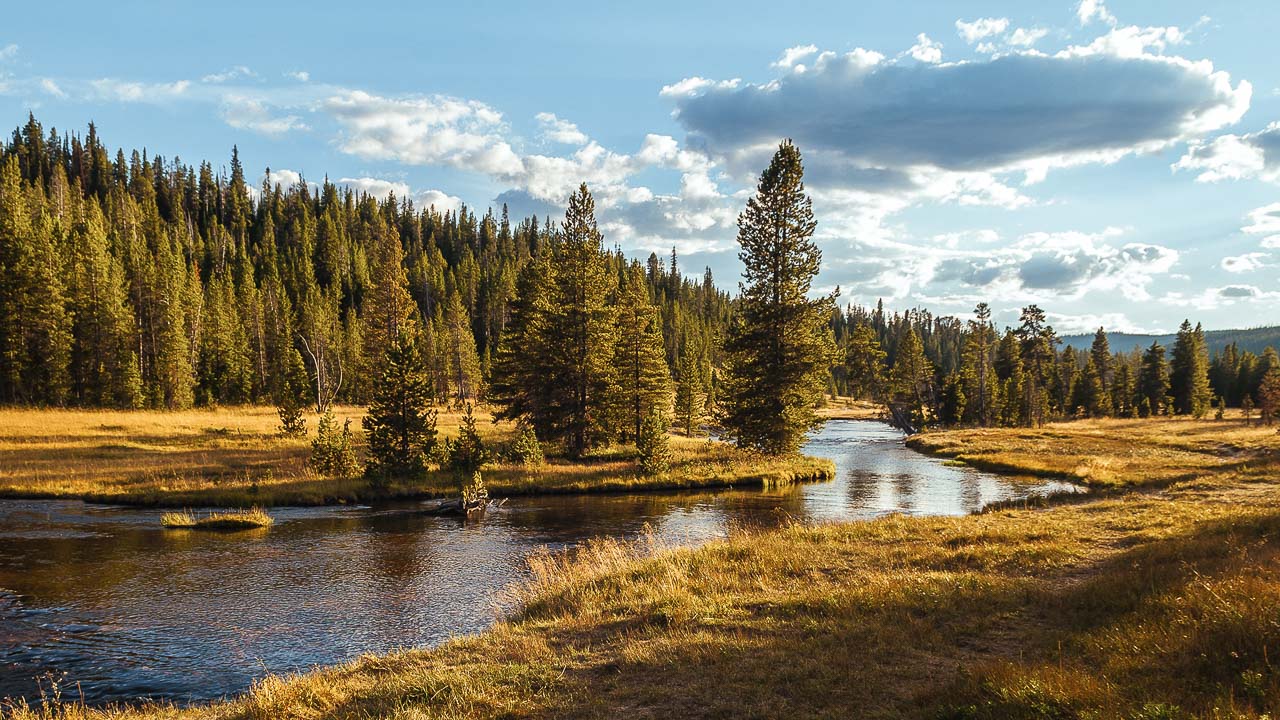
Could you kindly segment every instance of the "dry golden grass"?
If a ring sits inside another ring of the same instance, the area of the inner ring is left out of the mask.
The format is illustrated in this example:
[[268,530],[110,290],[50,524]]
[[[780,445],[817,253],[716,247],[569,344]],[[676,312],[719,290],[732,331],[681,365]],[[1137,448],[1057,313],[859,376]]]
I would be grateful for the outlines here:
[[[535,557],[530,583],[518,591],[519,609],[492,630],[429,650],[401,652],[294,677],[268,677],[239,699],[202,707],[95,710],[77,707],[12,708],[13,719],[306,718],[846,718],[1261,718],[1280,710],[1280,532],[1280,460],[1274,438],[1230,433],[1249,465],[1219,469],[1151,491],[1121,493],[1044,510],[1013,509],[959,518],[888,517],[871,522],[816,526],[741,535],[692,550],[596,542],[572,557]],[[1190,423],[1153,424],[1162,431],[1166,450],[1193,453],[1211,438]]]
[[981,469],[1007,473],[1064,478],[1100,487],[1166,484],[1241,468],[1280,448],[1280,440],[1275,427],[1247,425],[1241,420],[1193,420],[1185,417],[1139,420],[1092,420],[1050,424],[1037,429],[1019,428],[971,429],[923,433],[909,438],[908,445],[920,451],[952,458]]
[[[182,506],[317,505],[387,498],[438,497],[456,492],[456,479],[448,472],[434,472],[413,481],[396,482],[375,491],[363,478],[329,478],[315,475],[307,466],[311,438],[288,438],[278,434],[279,419],[273,408],[249,407],[171,413],[63,410],[0,409],[0,497],[76,497],[103,502]],[[551,458],[542,468],[532,471],[519,464],[497,464],[484,470],[490,492],[501,495],[667,489],[741,485],[772,486],[831,477],[832,463],[812,458],[766,459],[717,442],[672,436],[672,471],[663,477],[639,477],[630,449],[604,450],[580,463]],[[477,409],[478,426],[488,442],[501,443],[515,434],[511,423],[493,423],[487,410]],[[440,410],[437,427],[440,437],[457,435],[462,413]],[[363,446],[362,408],[337,407],[338,420],[351,419],[358,446]],[[308,428],[313,435],[317,419],[308,417]]]
[[884,406],[878,403],[841,396],[829,399],[826,405],[818,410],[818,415],[825,419],[876,420],[884,418],[886,414]]
[[246,510],[219,512],[212,512],[200,517],[188,511],[168,512],[161,515],[161,526],[170,529],[197,529],[226,530],[270,527],[275,520],[261,508],[253,508]]

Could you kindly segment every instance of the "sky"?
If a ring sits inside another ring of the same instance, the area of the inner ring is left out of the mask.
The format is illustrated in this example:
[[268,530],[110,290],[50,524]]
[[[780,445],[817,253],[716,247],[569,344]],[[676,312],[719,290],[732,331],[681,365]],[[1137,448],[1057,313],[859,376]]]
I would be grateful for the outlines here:
[[558,215],[569,192],[584,180],[594,193],[605,243],[640,258],[677,251],[685,273],[710,267],[723,288],[734,289],[741,269],[735,239],[737,218],[780,139],[791,137],[802,150],[824,258],[815,293],[840,289],[840,302],[968,316],[977,302],[990,302],[998,324],[1013,324],[1022,305],[1039,303],[1059,331],[1167,332],[1187,317],[1211,329],[1280,323],[1280,74],[1272,38],[1280,16],[1275,0],[1219,2],[1137,1],[838,3],[791,2],[499,3],[250,3],[231,0],[221,3],[67,2],[54,14],[30,2],[7,10],[0,31],[0,127],[17,127],[33,112],[46,128],[82,132],[91,120],[106,144],[226,169],[233,145],[257,182],[331,181],[380,196],[391,192],[440,209],[509,207],[512,215]]

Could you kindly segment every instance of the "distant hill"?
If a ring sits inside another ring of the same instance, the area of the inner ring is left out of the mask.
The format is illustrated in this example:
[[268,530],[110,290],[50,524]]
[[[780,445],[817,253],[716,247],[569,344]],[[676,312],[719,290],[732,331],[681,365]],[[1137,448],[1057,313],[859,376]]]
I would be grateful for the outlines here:
[[[1210,330],[1205,332],[1206,342],[1211,354],[1216,353],[1234,341],[1240,349],[1259,354],[1268,346],[1280,349],[1280,326],[1263,327],[1244,329]],[[1149,347],[1153,341],[1157,341],[1169,349],[1177,336],[1173,333],[1160,335],[1117,333],[1108,332],[1109,344],[1113,352],[1127,352],[1137,348]],[[1073,346],[1076,350],[1090,348],[1093,338],[1093,333],[1062,336],[1063,346]]]

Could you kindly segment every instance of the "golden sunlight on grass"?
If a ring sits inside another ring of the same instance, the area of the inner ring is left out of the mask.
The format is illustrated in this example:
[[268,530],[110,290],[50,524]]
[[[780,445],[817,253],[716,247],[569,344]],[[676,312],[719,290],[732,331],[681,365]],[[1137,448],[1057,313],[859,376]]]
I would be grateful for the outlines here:
[[[1272,428],[1266,436],[1250,430],[1223,434],[1248,463],[1214,467],[1156,489],[1121,493],[1043,509],[1013,508],[958,518],[887,517],[870,522],[794,527],[734,537],[693,549],[598,541],[569,556],[535,556],[529,581],[514,591],[515,611],[490,631],[430,649],[364,657],[346,665],[291,677],[269,677],[235,700],[194,708],[88,709],[79,707],[12,709],[14,720],[42,718],[546,718],[789,717],[942,718],[1260,718],[1280,711],[1280,522],[1280,445]],[[1202,467],[1181,457],[1219,442],[1197,424],[1157,421],[1149,429],[1119,423],[1112,435],[1160,437],[1171,467]],[[1006,430],[1014,446],[1070,454],[1103,441],[1078,439],[1062,428],[1048,428],[1034,441],[1016,439],[1027,431]],[[1006,460],[1022,465],[1033,461],[1010,450]]]
[[[279,420],[273,408],[248,407],[171,413],[63,410],[0,410],[0,497],[75,497],[104,502],[161,505],[173,507],[211,505],[230,507],[327,504],[385,498],[436,497],[454,494],[457,482],[450,472],[435,471],[422,478],[395,482],[375,492],[363,478],[328,478],[309,470],[310,438],[289,438],[278,434]],[[578,463],[551,457],[543,467],[531,470],[518,463],[498,463],[485,468],[484,477],[490,492],[500,495],[588,492],[735,486],[770,487],[830,478],[834,468],[829,461],[804,457],[777,459],[751,454],[719,442],[672,435],[672,471],[660,477],[643,477],[637,472],[633,448],[606,448]],[[499,444],[512,438],[515,428],[509,423],[493,423],[487,410],[478,409],[479,428],[488,443]],[[438,419],[438,437],[457,436],[461,412],[441,410]],[[362,451],[361,408],[341,407],[335,411],[340,423],[349,418]],[[317,418],[308,416],[308,428],[313,434]]]
[[270,527],[275,520],[261,508],[253,508],[248,510],[221,512],[214,512],[201,517],[186,511],[164,513],[161,518],[161,526],[170,529],[226,529],[224,530]]
[[1217,421],[1182,418],[1164,418],[1144,420],[1088,420],[1050,424],[1037,429],[1019,428],[971,429],[924,433],[908,439],[908,445],[920,451],[952,458],[977,468],[1006,473],[1065,478],[1098,487],[1165,484],[1245,467],[1279,448],[1280,440],[1275,428],[1247,424],[1237,419]]

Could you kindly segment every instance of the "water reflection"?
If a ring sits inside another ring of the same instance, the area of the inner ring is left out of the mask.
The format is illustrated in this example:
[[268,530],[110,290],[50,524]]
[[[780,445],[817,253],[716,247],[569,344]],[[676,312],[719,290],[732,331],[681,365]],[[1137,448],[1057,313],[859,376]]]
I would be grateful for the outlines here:
[[480,631],[494,620],[494,594],[524,572],[523,557],[538,547],[562,548],[595,536],[631,537],[650,531],[668,539],[690,543],[723,536],[733,527],[869,518],[888,513],[963,514],[994,501],[1065,487],[1055,483],[1017,481],[952,467],[905,449],[898,432],[878,423],[832,421],[810,441],[807,451],[836,461],[837,480],[781,492],[717,491],[515,499],[474,525],[420,514],[415,504],[370,508],[276,509],[277,524],[270,529],[230,534],[164,531],[158,525],[159,511],[86,505],[65,501],[0,501],[0,675],[0,696],[35,695],[34,677],[48,672],[79,684],[89,702],[157,698],[199,701],[237,692],[266,672],[285,672],[344,661],[362,653],[433,644],[453,635]]

